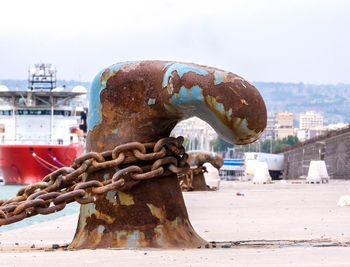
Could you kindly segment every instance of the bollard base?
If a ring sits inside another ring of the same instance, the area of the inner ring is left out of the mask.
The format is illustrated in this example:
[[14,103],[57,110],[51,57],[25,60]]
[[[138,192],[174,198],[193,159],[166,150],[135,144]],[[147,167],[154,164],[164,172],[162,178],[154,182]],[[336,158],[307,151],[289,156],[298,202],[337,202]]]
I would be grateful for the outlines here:
[[194,248],[205,245],[207,242],[198,235],[193,228],[189,220],[182,194],[175,173],[168,176],[142,181],[142,185],[138,184],[128,193],[115,190],[107,193],[103,198],[99,199],[94,203],[82,205],[77,230],[74,238],[69,247],[70,249],[99,248],[142,248],[146,247],[161,248]]
[[192,183],[193,191],[211,191],[210,187],[207,185],[204,176],[202,172],[201,173],[197,173],[193,174],[193,179]]

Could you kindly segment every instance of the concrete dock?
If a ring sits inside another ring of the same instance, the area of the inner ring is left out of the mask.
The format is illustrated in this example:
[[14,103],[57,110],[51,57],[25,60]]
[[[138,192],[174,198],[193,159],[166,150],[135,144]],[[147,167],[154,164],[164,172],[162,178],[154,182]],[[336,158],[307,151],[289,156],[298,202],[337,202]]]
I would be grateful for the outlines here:
[[[350,206],[340,207],[336,204],[341,196],[350,194],[350,181],[339,181],[331,180],[329,184],[308,184],[290,181],[282,182],[277,181],[275,184],[255,185],[249,182],[234,182],[222,181],[220,190],[211,192],[185,192],[184,196],[191,222],[197,233],[209,242],[216,241],[216,247],[203,248],[180,250],[142,249],[119,249],[70,251],[65,249],[72,239],[76,229],[78,214],[71,215],[54,220],[10,231],[0,233],[0,266],[124,266],[199,266],[350,266]],[[237,191],[245,196],[236,196]]]

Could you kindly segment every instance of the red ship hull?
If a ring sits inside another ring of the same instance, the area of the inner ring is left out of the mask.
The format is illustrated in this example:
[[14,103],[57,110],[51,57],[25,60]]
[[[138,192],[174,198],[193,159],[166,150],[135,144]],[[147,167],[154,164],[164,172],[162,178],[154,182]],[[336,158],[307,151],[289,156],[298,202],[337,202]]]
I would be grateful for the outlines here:
[[32,184],[41,181],[46,175],[60,167],[69,166],[73,163],[74,158],[84,152],[84,145],[81,143],[74,143],[67,145],[8,145],[0,144],[0,168],[5,184]]

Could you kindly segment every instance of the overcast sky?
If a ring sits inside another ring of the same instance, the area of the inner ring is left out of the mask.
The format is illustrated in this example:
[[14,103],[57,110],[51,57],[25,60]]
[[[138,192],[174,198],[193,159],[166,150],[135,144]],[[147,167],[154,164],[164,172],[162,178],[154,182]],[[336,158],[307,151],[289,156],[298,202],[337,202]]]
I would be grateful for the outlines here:
[[58,68],[58,79],[91,81],[96,73],[103,68],[120,61],[143,59],[174,60],[204,64],[231,71],[251,81],[322,83],[350,83],[350,1],[332,0],[290,0],[286,1],[248,0],[200,0],[126,0],[116,1],[98,0],[94,1],[62,0],[22,0],[2,0],[0,6],[0,79],[26,79],[28,66],[40,61],[54,64]]

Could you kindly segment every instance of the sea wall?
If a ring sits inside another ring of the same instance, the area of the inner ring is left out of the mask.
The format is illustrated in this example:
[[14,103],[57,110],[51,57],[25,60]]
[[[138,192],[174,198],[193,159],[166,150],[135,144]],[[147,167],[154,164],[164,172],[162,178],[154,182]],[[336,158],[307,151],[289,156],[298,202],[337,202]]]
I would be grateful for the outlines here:
[[350,127],[342,130],[329,132],[326,136],[318,137],[296,145],[277,153],[285,155],[283,178],[286,179],[295,179],[305,177],[307,176],[309,165],[311,160],[325,160],[328,172],[331,179],[350,179]]

